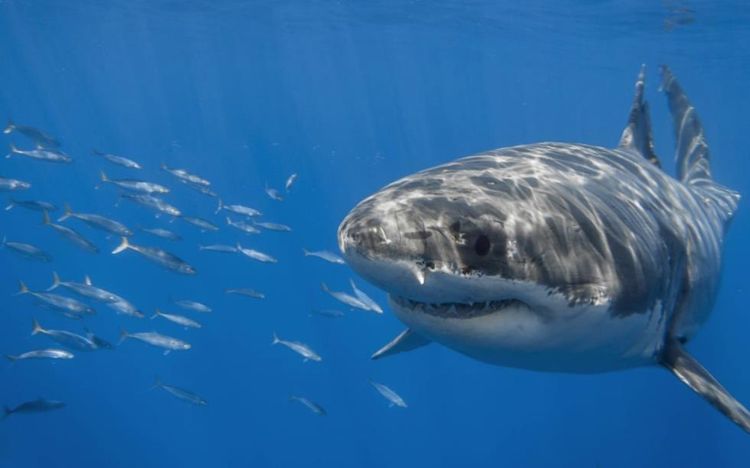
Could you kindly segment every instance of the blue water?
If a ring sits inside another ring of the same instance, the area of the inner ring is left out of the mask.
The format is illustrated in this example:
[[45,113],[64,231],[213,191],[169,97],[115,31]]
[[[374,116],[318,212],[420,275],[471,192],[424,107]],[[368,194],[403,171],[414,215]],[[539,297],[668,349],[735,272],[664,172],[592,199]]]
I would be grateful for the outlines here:
[[[712,152],[715,179],[745,195],[750,194],[748,125],[750,58],[750,7],[742,1],[428,2],[34,1],[0,1],[0,118],[38,127],[58,137],[75,162],[65,167],[16,158],[0,160],[0,175],[31,181],[33,188],[16,196],[70,204],[75,211],[103,213],[132,226],[162,226],[179,232],[185,239],[169,243],[138,232],[133,242],[165,248],[195,265],[199,274],[190,278],[166,271],[131,252],[108,254],[120,242],[73,220],[67,221],[102,248],[98,256],[82,252],[42,225],[39,214],[18,208],[0,213],[0,232],[9,239],[39,245],[55,257],[50,264],[33,262],[0,250],[0,353],[17,353],[55,343],[29,334],[34,316],[46,327],[82,331],[82,324],[37,306],[29,296],[14,296],[19,278],[35,290],[48,287],[53,270],[69,281],[91,276],[95,284],[122,295],[150,315],[156,307],[178,313],[170,298],[191,298],[213,306],[213,314],[184,313],[203,322],[204,329],[186,331],[168,322],[119,316],[101,305],[85,325],[114,343],[120,330],[156,330],[190,341],[192,350],[168,354],[129,339],[114,351],[79,353],[73,361],[0,363],[0,403],[11,406],[41,396],[67,403],[59,412],[11,416],[0,423],[0,467],[108,466],[442,467],[553,466],[581,467],[748,466],[750,438],[668,373],[655,367],[591,376],[539,373],[488,366],[436,345],[373,363],[368,356],[403,328],[388,310],[382,317],[355,310],[336,320],[310,315],[311,308],[343,308],[320,290],[321,280],[341,291],[354,274],[346,267],[302,256],[302,248],[336,250],[335,228],[354,204],[390,181],[423,168],[491,148],[551,139],[615,146],[626,121],[638,67],[645,62],[657,152],[672,172],[672,125],[658,85],[657,65],[669,63],[701,115]],[[750,218],[743,202],[727,236],[723,287],[710,320],[690,344],[689,349],[739,400],[749,403],[747,275]],[[111,185],[95,190],[101,168],[112,177],[139,177],[171,186],[167,200],[190,214],[205,217],[222,226],[218,233],[203,233],[179,220],[172,223],[126,201],[115,207],[117,192]],[[225,226],[223,216],[213,214],[217,201],[193,191],[158,168],[162,162],[207,177],[224,200],[259,208],[268,220],[290,224],[294,232],[246,236]],[[275,255],[280,263],[267,266],[241,257],[197,251],[197,244],[238,242]],[[151,387],[155,376],[207,398],[208,407],[191,406]],[[323,363],[309,362],[270,342],[274,331],[284,338],[306,342],[323,356]],[[132,157],[146,168],[128,172],[91,155],[92,147]],[[408,409],[391,408],[367,382],[371,378],[389,385],[407,400]],[[266,185],[278,188],[295,171],[300,178],[284,202],[273,201],[263,192]],[[329,414],[321,418],[287,399],[290,394],[301,394],[323,405]],[[263,301],[223,294],[226,287],[252,287],[268,295]],[[385,306],[385,294],[359,279],[359,286]],[[0,140],[28,146],[28,141],[16,135]]]

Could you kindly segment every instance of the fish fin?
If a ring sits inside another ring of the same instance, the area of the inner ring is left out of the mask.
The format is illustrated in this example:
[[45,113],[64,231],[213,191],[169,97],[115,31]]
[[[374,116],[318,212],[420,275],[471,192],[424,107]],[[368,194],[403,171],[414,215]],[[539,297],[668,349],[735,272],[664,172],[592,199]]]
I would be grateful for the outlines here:
[[710,167],[710,151],[704,135],[704,129],[695,109],[668,67],[662,65],[662,89],[666,94],[670,111],[672,115],[676,141],[676,152],[677,176],[684,183],[695,188],[700,187],[713,202],[718,216],[725,222],[732,218],[740,198],[739,194],[714,182],[712,178]]
[[85,275],[84,278],[84,283],[88,286],[92,286],[93,284],[93,283],[89,275]]
[[31,292],[23,281],[19,280],[19,289],[17,293],[14,295],[20,295],[25,294]]
[[8,417],[13,411],[8,406],[4,406],[3,409],[3,415],[1,419],[4,419]]
[[104,155],[104,153],[94,148],[92,150],[92,154],[95,155],[100,156]]
[[51,223],[51,222],[48,211],[44,209],[43,214],[43,224],[46,225],[50,225]]
[[218,201],[218,205],[215,211],[215,214],[218,214],[221,210],[223,207],[223,203],[221,198],[219,198]]
[[112,251],[112,254],[118,254],[127,249],[131,246],[130,245],[127,238],[123,236],[121,239],[121,243]]
[[152,385],[149,390],[151,390],[157,388],[161,388],[163,384],[162,383],[160,378],[157,374],[154,379],[154,383]]
[[101,182],[109,182],[110,180],[106,174],[102,169],[100,172],[100,178]]
[[4,208],[7,212],[8,211],[15,207],[16,203],[15,202],[11,197],[10,199],[9,197],[7,206]]
[[619,144],[619,148],[628,149],[637,152],[650,162],[656,166],[661,167],[660,161],[654,151],[653,141],[648,102],[644,100],[643,96],[645,83],[645,65],[642,65],[635,85],[635,94],[628,120],[628,124],[623,131]]
[[414,350],[427,345],[431,343],[431,341],[414,332],[413,330],[407,328],[396,337],[384,346],[375,352],[371,357],[372,360],[376,360],[385,357],[400,353]]
[[11,156],[11,154],[18,153],[19,153],[19,150],[12,141],[9,145],[9,148],[11,153],[6,156],[6,158],[10,158]]
[[121,328],[118,341],[118,346],[120,345],[130,336],[126,329],[122,328]]
[[161,313],[160,309],[156,308],[155,311],[155,313],[149,318],[152,320],[157,317],[161,315]]
[[72,211],[68,203],[66,203],[68,202],[64,203],[64,212],[62,216],[58,218],[58,222],[62,222],[68,218],[72,215]]
[[46,291],[51,291],[55,289],[60,286],[61,282],[60,278],[56,272],[57,271],[52,271],[53,280],[52,284],[49,288],[48,287]]
[[302,248],[304,256],[308,256],[310,255],[310,251],[305,248]]
[[321,287],[322,291],[323,291],[330,294],[331,292],[331,291],[327,285],[323,282],[321,282]]
[[33,325],[31,335],[35,335],[39,333],[42,333],[44,330],[36,318],[33,318]]
[[12,363],[18,360],[18,356],[10,355],[6,354],[5,357]]
[[661,365],[667,368],[681,380],[718,410],[747,432],[750,432],[750,412],[739,402],[694,358],[687,352],[677,340],[671,338],[666,345],[661,360]]
[[275,345],[281,342],[281,341],[277,335],[275,331],[273,333],[273,338],[272,345]]

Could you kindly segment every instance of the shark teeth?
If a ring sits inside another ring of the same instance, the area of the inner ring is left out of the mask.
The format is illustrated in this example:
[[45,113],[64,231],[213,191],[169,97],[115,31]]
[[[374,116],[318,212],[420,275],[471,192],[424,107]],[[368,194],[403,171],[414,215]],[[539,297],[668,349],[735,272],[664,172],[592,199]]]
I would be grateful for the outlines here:
[[527,304],[516,299],[507,299],[483,302],[461,303],[426,303],[415,301],[401,297],[393,297],[394,302],[401,307],[411,310],[413,312],[423,313],[435,316],[453,318],[470,318],[500,312],[504,309],[513,306],[521,306],[529,308]]

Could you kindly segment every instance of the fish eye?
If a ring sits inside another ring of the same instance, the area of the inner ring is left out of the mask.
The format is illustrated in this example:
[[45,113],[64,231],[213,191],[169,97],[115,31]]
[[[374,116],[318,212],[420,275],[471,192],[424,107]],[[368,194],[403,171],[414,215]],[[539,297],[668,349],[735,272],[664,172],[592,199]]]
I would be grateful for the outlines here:
[[476,254],[480,256],[484,256],[488,254],[490,249],[490,243],[489,239],[486,235],[482,234],[476,238],[474,247]]

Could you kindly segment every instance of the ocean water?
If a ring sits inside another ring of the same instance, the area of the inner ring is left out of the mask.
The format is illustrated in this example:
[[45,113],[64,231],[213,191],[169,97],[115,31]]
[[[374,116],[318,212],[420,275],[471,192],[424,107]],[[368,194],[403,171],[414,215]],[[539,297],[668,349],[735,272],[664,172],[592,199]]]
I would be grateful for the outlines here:
[[[403,328],[386,306],[386,295],[344,267],[301,255],[304,249],[337,251],[336,226],[357,202],[398,177],[463,156],[494,148],[548,140],[615,146],[626,122],[638,68],[645,63],[657,153],[672,174],[673,135],[664,97],[658,90],[658,65],[669,64],[700,114],[711,149],[715,179],[747,196],[750,192],[749,122],[750,8],[744,1],[379,2],[355,1],[98,1],[2,0],[0,6],[0,118],[38,127],[58,138],[73,164],[57,165],[16,157],[0,160],[0,176],[30,181],[32,189],[10,195],[70,204],[74,211],[100,213],[133,227],[165,227],[181,234],[182,241],[165,241],[137,231],[131,241],[172,251],[198,269],[194,277],[172,273],[131,252],[110,255],[120,240],[73,220],[64,221],[97,244],[100,254],[82,252],[41,223],[41,214],[18,208],[0,212],[0,233],[8,239],[38,245],[54,256],[50,264],[27,260],[6,249],[0,250],[0,354],[14,354],[55,344],[42,336],[30,336],[32,321],[81,333],[84,325],[114,344],[122,328],[132,332],[156,330],[192,343],[192,349],[168,354],[130,338],[114,349],[78,354],[71,361],[0,362],[0,403],[10,407],[40,397],[66,402],[64,409],[41,414],[13,414],[0,422],[0,467],[209,467],[421,467],[561,466],[576,467],[748,467],[750,438],[670,374],[657,367],[594,375],[543,373],[489,366],[437,345],[374,362],[368,357]],[[710,319],[688,348],[741,401],[750,402],[748,280],[750,217],[743,201],[726,239],[722,288]],[[66,281],[92,277],[94,284],[123,296],[149,316],[158,308],[202,321],[202,330],[185,330],[164,320],[122,316],[95,302],[96,314],[77,322],[40,307],[32,297],[15,294],[21,279],[33,290],[48,288],[54,270]],[[221,227],[209,233],[118,199],[117,188],[99,182],[100,169],[113,178],[141,178],[170,186],[166,199],[189,215],[205,217]],[[223,200],[260,209],[265,220],[291,225],[293,231],[247,235],[226,226],[224,213],[215,214],[217,199],[198,193],[159,168],[162,163],[204,176]],[[348,309],[321,291],[321,281],[335,290],[348,290],[350,277],[386,309],[383,315]],[[238,242],[278,257],[278,264],[261,264],[240,256],[198,251],[198,244]],[[323,357],[322,362],[306,362],[288,349],[271,345],[273,334],[307,343]],[[151,386],[156,377],[206,398],[208,406],[193,406]],[[93,148],[134,158],[144,166],[140,171],[121,168],[91,154]],[[408,408],[391,407],[368,383],[369,378],[390,386],[406,400]],[[214,309],[209,315],[179,310],[171,300],[185,298],[204,302]],[[268,198],[265,187],[281,189],[292,172],[300,176],[282,203]],[[324,406],[328,414],[320,417],[287,397],[302,395]],[[262,290],[263,300],[225,295],[226,287]],[[32,147],[28,140],[16,134],[0,136],[0,146]],[[346,315],[335,319],[311,315],[312,309],[339,309]]]

